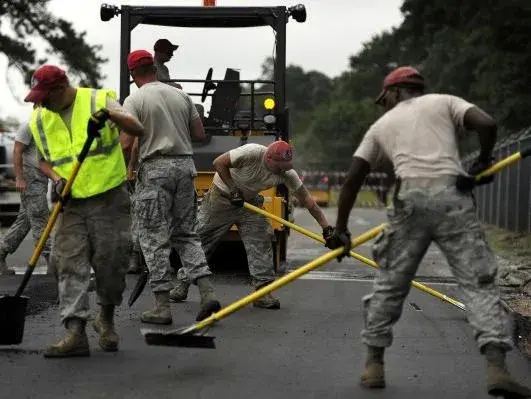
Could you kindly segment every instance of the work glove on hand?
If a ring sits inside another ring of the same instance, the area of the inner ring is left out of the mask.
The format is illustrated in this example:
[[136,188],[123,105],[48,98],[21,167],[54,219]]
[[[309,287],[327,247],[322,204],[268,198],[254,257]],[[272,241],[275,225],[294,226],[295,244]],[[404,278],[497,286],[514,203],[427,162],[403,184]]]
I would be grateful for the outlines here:
[[[477,158],[468,170],[467,173],[472,176],[475,176],[482,172],[486,170],[493,165],[494,161],[494,157],[488,157],[487,159],[483,159]],[[494,179],[494,175],[489,175],[491,176],[484,177],[474,183],[477,186],[491,183]]]
[[336,228],[334,228],[332,233],[326,241],[326,247],[333,250],[342,247],[346,247],[342,254],[337,257],[338,262],[342,262],[341,261],[343,257],[349,255],[351,247],[351,233],[347,230],[339,230]]
[[106,122],[109,118],[109,112],[106,108],[102,108],[95,113],[91,115],[91,116],[88,122],[88,133],[96,137],[100,137],[100,131],[104,126]]
[[233,206],[238,207],[243,207],[244,201],[243,195],[241,191],[239,189],[235,189],[231,192],[230,197],[230,201]]
[[332,226],[328,226],[324,228],[323,229],[323,233],[322,231],[323,237],[326,243],[330,238],[331,238],[334,232],[334,228]]
[[[53,182],[51,194],[51,199],[53,203],[60,201],[61,197],[61,194],[65,187],[67,183],[67,179],[61,178],[58,180]],[[69,192],[65,198],[63,200],[63,205],[65,205],[71,197],[70,192]]]
[[254,199],[253,198],[252,204],[258,207],[262,207],[264,203],[265,199],[264,198],[261,194],[257,194]]

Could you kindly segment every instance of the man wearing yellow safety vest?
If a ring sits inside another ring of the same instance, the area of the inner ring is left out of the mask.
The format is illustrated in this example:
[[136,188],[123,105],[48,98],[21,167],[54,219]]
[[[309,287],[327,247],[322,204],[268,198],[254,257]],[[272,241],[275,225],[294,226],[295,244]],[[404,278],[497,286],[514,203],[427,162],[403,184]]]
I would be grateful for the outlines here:
[[[115,100],[116,94],[110,90],[72,87],[64,71],[57,66],[43,65],[32,76],[32,88],[24,101],[42,104],[32,114],[30,129],[39,153],[39,167],[53,181],[52,200],[62,200],[65,206],[57,221],[56,232],[52,248],[52,257],[56,263],[59,282],[61,318],[67,329],[67,335],[56,344],[47,348],[44,353],[45,357],[89,356],[90,352],[85,328],[89,313],[89,302],[88,291],[91,267],[95,271],[98,302],[102,308],[94,323],[95,330],[100,336],[99,343],[104,351],[116,351],[118,347],[118,337],[114,328],[114,307],[121,304],[127,266],[127,255],[131,246],[129,208],[130,204],[126,186],[126,164],[120,144],[119,129],[136,136],[143,134],[143,126]],[[60,196],[80,152],[88,136],[87,130],[99,131],[100,136],[95,139],[86,158],[81,166],[68,196],[68,201]],[[109,121],[90,116],[102,109]]]

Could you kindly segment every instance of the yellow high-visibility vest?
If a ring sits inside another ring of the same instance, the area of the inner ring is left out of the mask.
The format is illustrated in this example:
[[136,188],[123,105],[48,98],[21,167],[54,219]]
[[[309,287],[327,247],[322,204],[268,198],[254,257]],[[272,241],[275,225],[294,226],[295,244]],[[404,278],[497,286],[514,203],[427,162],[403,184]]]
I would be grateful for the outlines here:
[[[43,158],[50,163],[57,174],[66,179],[70,176],[73,166],[87,138],[87,125],[91,114],[106,106],[106,96],[116,99],[116,93],[111,90],[99,90],[87,88],[78,88],[72,111],[71,128],[67,127],[59,114],[48,110],[43,107],[36,108],[33,112],[30,124],[30,129],[36,145]],[[81,166],[71,189],[72,198],[85,198],[100,194],[118,186],[126,180],[126,166],[120,143],[118,128],[109,121],[100,131],[102,136],[95,139],[86,158]]]

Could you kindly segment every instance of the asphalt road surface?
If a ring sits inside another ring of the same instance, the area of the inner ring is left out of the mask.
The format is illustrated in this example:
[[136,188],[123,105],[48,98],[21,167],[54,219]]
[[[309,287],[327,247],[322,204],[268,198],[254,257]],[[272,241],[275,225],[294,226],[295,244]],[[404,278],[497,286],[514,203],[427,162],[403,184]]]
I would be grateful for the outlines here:
[[[394,344],[386,355],[387,389],[367,392],[358,383],[365,357],[359,334],[362,327],[361,297],[370,292],[374,270],[353,259],[347,259],[340,263],[332,262],[276,292],[281,301],[281,310],[267,310],[247,307],[223,320],[209,332],[216,338],[217,349],[195,349],[147,346],[140,332],[139,313],[151,307],[152,299],[147,289],[131,309],[125,303],[119,308],[117,326],[121,339],[119,353],[105,353],[97,346],[97,337],[90,326],[88,330],[92,351],[91,358],[65,359],[43,359],[42,348],[60,338],[63,330],[59,323],[59,312],[53,301],[53,285],[49,277],[36,274],[26,292],[31,298],[31,311],[26,320],[25,336],[22,345],[0,348],[0,398],[214,398],[218,399],[305,398],[487,398],[484,387],[485,365],[475,346],[472,329],[467,325],[464,312],[416,289],[412,289],[404,308],[403,317],[396,326]],[[437,250],[433,247],[419,270],[417,280],[459,299],[446,264]],[[325,252],[326,248],[295,232],[291,232],[287,269],[302,265]],[[217,293],[224,305],[249,293],[245,275],[217,274]],[[172,305],[175,327],[193,324],[199,301],[197,289],[192,288],[187,302]],[[352,214],[350,228],[354,236],[386,220],[382,211],[355,209]],[[531,385],[531,363],[516,350],[507,355],[510,369],[521,382]],[[22,272],[32,249],[31,241],[27,241],[8,261]],[[320,234],[318,226],[305,211],[297,209],[295,221]],[[14,292],[21,276],[0,278],[0,292]],[[371,259],[370,244],[355,249]],[[137,276],[128,276],[127,299]],[[327,209],[327,215],[334,221],[336,209]]]

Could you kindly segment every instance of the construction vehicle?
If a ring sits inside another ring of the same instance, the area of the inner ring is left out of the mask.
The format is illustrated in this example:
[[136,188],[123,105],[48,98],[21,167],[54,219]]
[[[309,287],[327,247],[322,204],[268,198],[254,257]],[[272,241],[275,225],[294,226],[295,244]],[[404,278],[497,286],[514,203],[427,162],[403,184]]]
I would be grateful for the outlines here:
[[16,133],[0,130],[0,226],[7,227],[13,223],[16,218],[19,211],[21,201],[19,192],[17,192],[15,182],[15,175],[13,167],[13,152]]
[[[273,29],[275,40],[274,75],[273,80],[242,80],[236,64],[225,70],[224,80],[213,79],[213,68],[209,68],[205,79],[188,79],[182,76],[177,76],[167,82],[178,82],[186,92],[186,83],[203,83],[203,88],[200,93],[188,92],[194,99],[198,97],[203,104],[207,97],[211,97],[211,107],[206,117],[203,105],[195,104],[202,116],[206,132],[213,137],[208,144],[194,144],[194,161],[199,174],[194,183],[200,199],[211,187],[214,174],[213,161],[219,155],[246,143],[256,143],[267,145],[279,139],[289,142],[289,114],[285,99],[286,41],[286,26],[290,17],[301,23],[307,19],[304,5],[268,7],[250,7],[130,6],[117,6],[102,4],[100,11],[101,21],[108,21],[119,14],[121,21],[120,77],[120,99],[121,103],[130,94],[131,83],[126,60],[131,48],[131,33],[135,27],[142,24],[167,27],[210,28],[235,28],[268,27]],[[260,193],[265,197],[264,209],[284,219],[290,219],[291,206],[287,189],[283,184]],[[210,262],[211,266],[216,266],[218,260],[229,259],[233,262],[237,253],[245,256],[245,251],[236,227],[234,225],[219,245]],[[272,243],[274,255],[274,264],[276,271],[285,260],[289,230],[273,220],[274,237]]]

